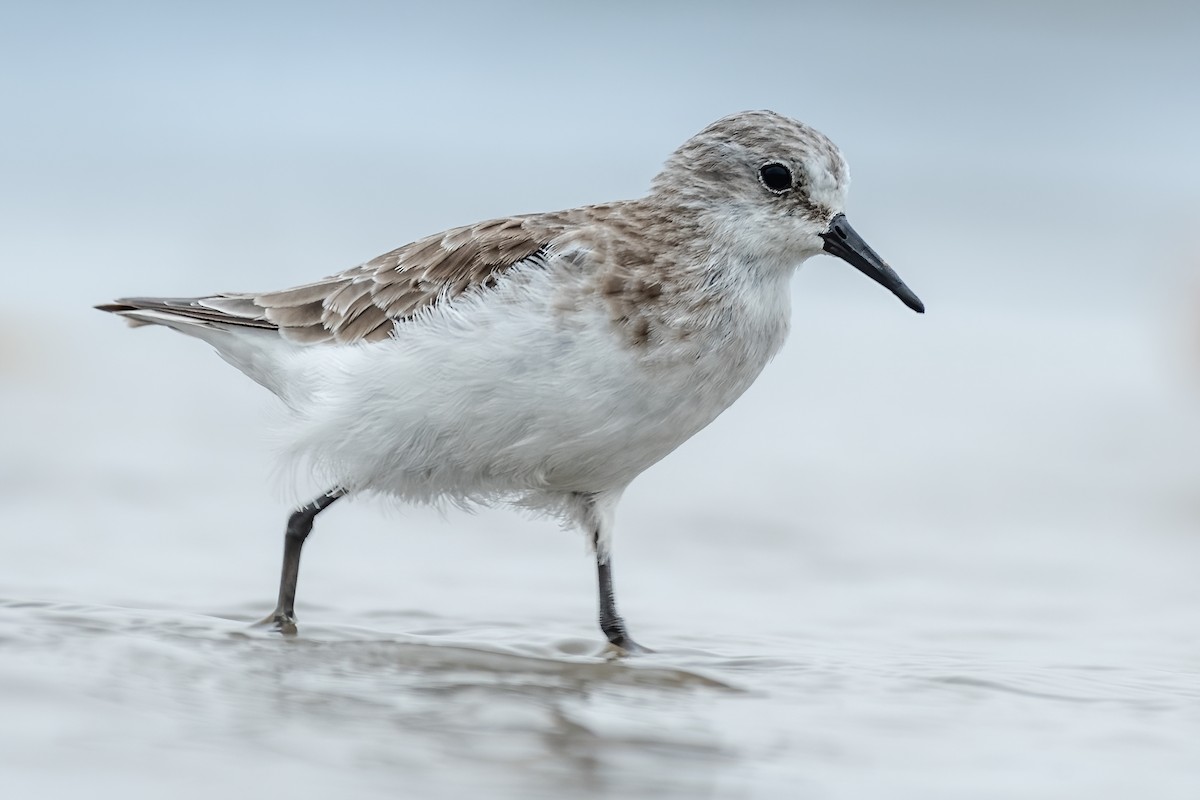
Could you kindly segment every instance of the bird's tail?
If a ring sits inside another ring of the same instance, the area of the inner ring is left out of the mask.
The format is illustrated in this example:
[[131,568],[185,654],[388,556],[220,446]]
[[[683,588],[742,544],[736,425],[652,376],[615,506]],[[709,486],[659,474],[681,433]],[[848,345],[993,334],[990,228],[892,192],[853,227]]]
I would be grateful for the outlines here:
[[209,297],[187,298],[160,298],[146,297],[122,298],[95,308],[122,316],[131,326],[161,325],[207,342],[216,349],[223,359],[294,407],[299,389],[292,377],[292,356],[303,346],[284,339],[280,334],[278,326],[266,319],[262,308],[254,304],[249,296],[217,295]]

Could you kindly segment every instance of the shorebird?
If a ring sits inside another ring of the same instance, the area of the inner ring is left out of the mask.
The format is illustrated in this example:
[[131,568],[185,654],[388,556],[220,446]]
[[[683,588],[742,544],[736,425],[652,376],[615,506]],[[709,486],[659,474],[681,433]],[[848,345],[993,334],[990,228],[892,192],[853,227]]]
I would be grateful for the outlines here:
[[610,644],[626,652],[641,651],[618,612],[612,584],[612,534],[615,508],[629,482],[711,422],[747,389],[783,344],[790,324],[790,276],[804,260],[823,252],[842,258],[920,313],[924,305],[845,219],[848,165],[831,140],[805,124],[770,111],[749,111],[720,118],[672,153],[644,198],[490,220],[428,236],[322,280],[283,290],[183,298],[133,297],[98,306],[137,325],[159,324],[208,342],[230,364],[281,398],[287,409],[288,455],[329,489],[292,513],[287,523],[278,604],[265,622],[295,634],[294,606],[301,551],[317,515],[348,494],[384,494],[411,502],[447,502],[467,507],[505,502],[551,514],[584,530],[594,551],[598,577],[600,626]]

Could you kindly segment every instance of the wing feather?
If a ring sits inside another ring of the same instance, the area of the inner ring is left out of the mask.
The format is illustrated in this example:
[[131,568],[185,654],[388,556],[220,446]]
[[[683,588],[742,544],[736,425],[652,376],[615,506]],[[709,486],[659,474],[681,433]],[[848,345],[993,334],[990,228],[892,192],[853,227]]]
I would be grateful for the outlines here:
[[[557,222],[549,215],[500,219],[456,229],[411,243],[337,275],[304,286],[251,296],[252,301],[267,319],[277,324],[288,338],[297,341],[335,341],[341,343],[378,340],[391,336],[396,322],[411,318],[436,303],[450,301],[467,292],[491,289],[498,277],[529,258],[539,258],[567,225],[565,219]],[[313,328],[298,336],[300,329]]]
[[556,214],[503,218],[454,229],[416,241],[343,272],[318,281],[273,292],[216,295],[198,298],[124,298],[98,308],[128,315],[133,322],[147,321],[136,314],[146,310],[206,325],[274,329],[290,341],[306,344],[329,342],[344,343],[381,340],[393,335],[396,323],[411,318],[437,303],[450,302],[467,292],[490,290],[501,276],[520,263],[544,265],[547,252],[557,238],[578,223],[568,211]]

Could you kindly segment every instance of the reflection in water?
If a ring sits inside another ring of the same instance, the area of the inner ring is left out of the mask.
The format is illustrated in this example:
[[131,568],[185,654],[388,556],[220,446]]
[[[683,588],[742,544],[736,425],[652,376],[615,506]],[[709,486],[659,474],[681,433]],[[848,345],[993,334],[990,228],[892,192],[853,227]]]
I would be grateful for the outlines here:
[[[0,702],[14,710],[0,742],[4,752],[21,753],[23,732],[49,719],[68,740],[94,743],[72,757],[76,769],[103,770],[116,754],[147,748],[151,754],[137,767],[142,780],[167,782],[182,760],[196,767],[213,752],[248,785],[294,785],[302,795],[309,773],[351,770],[359,787],[397,781],[431,796],[455,797],[459,791],[526,796],[584,797],[623,795],[666,797],[742,796],[736,776],[754,770],[760,794],[801,784],[818,764],[835,765],[849,757],[837,731],[842,728],[891,748],[896,734],[919,738],[959,715],[1007,706],[1018,715],[997,726],[1071,727],[1078,707],[1087,708],[1101,728],[1121,718],[1147,733],[1188,713],[1200,691],[1190,675],[1060,666],[1030,670],[933,652],[920,661],[817,650],[803,659],[722,656],[691,649],[664,649],[652,656],[618,661],[601,650],[579,655],[576,640],[485,644],[491,634],[441,620],[444,634],[419,636],[358,627],[311,625],[291,640],[228,618],[9,600],[0,602],[0,641],[4,649]],[[993,745],[1012,733],[992,729]],[[429,626],[428,615],[407,621]],[[265,763],[287,769],[281,777]]]
[[[36,663],[44,659],[71,664],[81,675],[58,679],[86,686],[95,709],[70,713],[73,736],[101,736],[122,708],[136,715],[150,708],[171,718],[171,739],[180,747],[219,747],[244,754],[287,751],[297,736],[306,740],[300,757],[336,766],[437,773],[466,769],[467,780],[543,788],[565,797],[586,797],[599,790],[705,794],[719,765],[736,757],[704,719],[686,710],[701,696],[739,693],[732,685],[698,670],[670,666],[670,654],[636,662],[617,660],[603,653],[570,656],[552,642],[520,648],[490,649],[472,644],[467,630],[457,638],[396,636],[366,629],[317,626],[293,640],[225,619],[73,605],[0,601],[0,637],[8,647],[22,649],[27,678],[36,679]],[[638,724],[649,709],[658,723]]]

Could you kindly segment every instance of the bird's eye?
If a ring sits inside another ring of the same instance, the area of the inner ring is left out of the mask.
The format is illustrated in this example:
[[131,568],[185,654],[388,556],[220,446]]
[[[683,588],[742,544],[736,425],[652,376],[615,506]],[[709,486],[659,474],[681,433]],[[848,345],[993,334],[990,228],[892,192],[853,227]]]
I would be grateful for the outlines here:
[[764,186],[773,193],[782,193],[792,188],[793,184],[793,177],[789,168],[781,163],[773,162],[762,166],[759,171],[759,177]]

